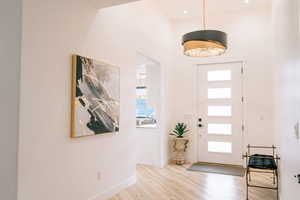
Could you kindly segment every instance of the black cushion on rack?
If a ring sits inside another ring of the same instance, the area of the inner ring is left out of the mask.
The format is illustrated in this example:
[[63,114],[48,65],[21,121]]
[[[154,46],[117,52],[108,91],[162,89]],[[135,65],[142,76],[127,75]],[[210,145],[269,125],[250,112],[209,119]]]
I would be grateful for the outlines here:
[[273,156],[269,155],[259,154],[255,154],[250,156],[248,164],[248,167],[257,169],[272,170],[273,170],[277,169],[277,165]]

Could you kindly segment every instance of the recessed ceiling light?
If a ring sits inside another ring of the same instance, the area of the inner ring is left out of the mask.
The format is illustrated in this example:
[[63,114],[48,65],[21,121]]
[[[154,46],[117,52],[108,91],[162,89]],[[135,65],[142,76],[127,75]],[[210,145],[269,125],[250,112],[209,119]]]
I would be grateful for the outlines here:
[[184,14],[188,14],[188,11],[186,10],[183,11]]
[[248,4],[250,1],[251,0],[243,0],[246,1],[244,2]]

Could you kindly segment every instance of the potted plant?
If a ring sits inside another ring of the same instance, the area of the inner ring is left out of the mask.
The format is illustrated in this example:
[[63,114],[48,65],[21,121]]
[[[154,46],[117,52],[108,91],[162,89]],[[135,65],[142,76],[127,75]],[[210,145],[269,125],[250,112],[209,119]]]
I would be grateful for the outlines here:
[[183,123],[177,123],[175,127],[175,128],[170,135],[174,135],[178,138],[184,138],[184,134],[190,131],[187,129],[187,125]]
[[181,165],[185,163],[184,152],[186,151],[189,140],[185,138],[184,137],[185,134],[190,131],[187,127],[187,125],[183,123],[177,123],[175,127],[175,128],[170,135],[173,135],[177,137],[174,140],[174,151],[176,152],[176,156],[175,161],[177,165]]

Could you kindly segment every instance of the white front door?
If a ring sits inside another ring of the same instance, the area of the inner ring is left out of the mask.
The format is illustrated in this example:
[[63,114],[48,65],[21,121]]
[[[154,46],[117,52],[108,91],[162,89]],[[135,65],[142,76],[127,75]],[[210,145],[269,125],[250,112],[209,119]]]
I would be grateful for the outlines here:
[[223,164],[242,165],[243,130],[243,107],[242,86],[243,62],[233,62],[230,63],[198,65],[198,107],[199,113],[198,122],[199,126],[198,149],[198,159],[200,162],[219,163]]

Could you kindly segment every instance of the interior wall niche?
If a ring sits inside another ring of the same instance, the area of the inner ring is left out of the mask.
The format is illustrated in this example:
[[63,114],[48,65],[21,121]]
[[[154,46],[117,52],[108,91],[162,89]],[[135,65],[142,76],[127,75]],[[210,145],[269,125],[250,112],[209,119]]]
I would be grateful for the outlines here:
[[160,105],[160,94],[161,74],[160,63],[142,54],[138,53],[138,61],[136,71],[136,128],[155,128],[159,125]]

